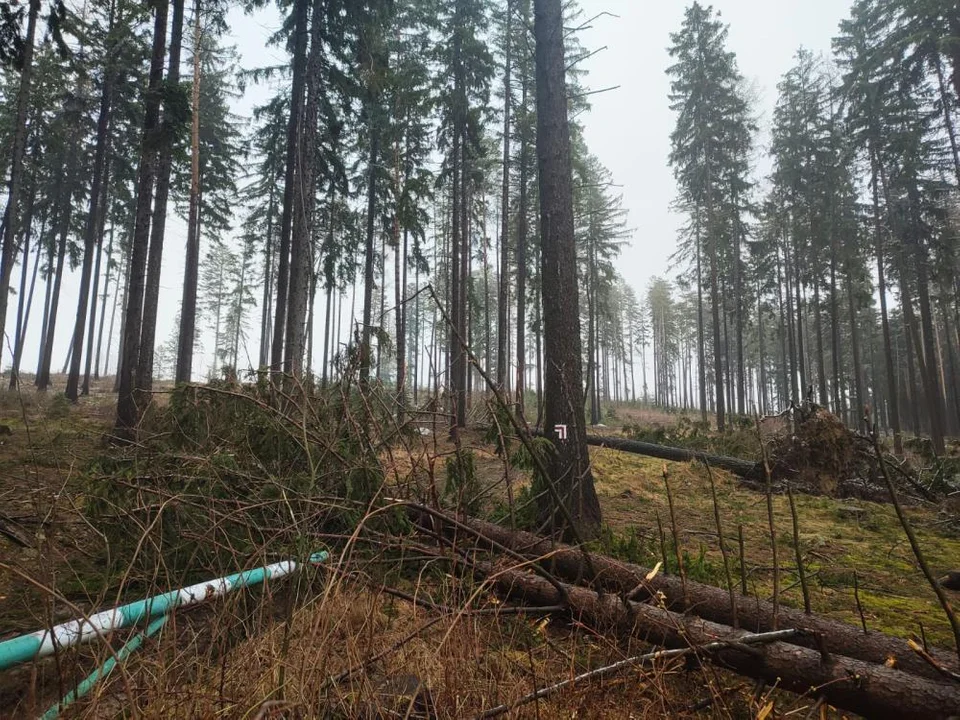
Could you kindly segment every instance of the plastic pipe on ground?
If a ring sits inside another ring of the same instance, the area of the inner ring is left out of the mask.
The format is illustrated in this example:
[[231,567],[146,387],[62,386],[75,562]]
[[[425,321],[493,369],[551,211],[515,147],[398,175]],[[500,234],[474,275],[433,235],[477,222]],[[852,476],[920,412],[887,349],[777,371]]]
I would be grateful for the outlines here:
[[[57,650],[75,646],[118,629],[130,627],[149,619],[164,615],[175,608],[198,604],[224,595],[238,588],[257,585],[268,579],[284,577],[296,570],[299,564],[291,559],[262,567],[203,582],[93,614],[87,618],[76,619],[56,626],[0,642],[0,672],[21,663],[51,655]],[[310,564],[324,562],[329,553],[318,552],[309,557]]]
[[41,720],[54,720],[62,710],[78,699],[86,695],[101,679],[106,677],[115,667],[118,663],[122,662],[131,654],[141,647],[145,640],[158,632],[166,622],[169,616],[165,615],[153,620],[146,629],[136,634],[91,674],[82,681],[61,700],[51,707],[41,716]]

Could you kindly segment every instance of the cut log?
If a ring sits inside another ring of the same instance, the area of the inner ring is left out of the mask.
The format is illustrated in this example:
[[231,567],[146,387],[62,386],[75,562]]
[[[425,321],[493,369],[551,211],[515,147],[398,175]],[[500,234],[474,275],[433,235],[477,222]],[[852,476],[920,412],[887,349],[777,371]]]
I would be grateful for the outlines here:
[[[644,586],[647,593],[662,593],[667,608],[685,610],[708,620],[726,625],[733,625],[729,591],[686,579],[686,605],[680,577],[659,573],[650,581],[643,580],[651,569],[616,560],[596,553],[590,553],[590,563],[595,570],[592,575],[585,563],[583,552],[575,547],[559,544],[530,533],[510,530],[479,519],[461,517],[457,520],[485,538],[529,558],[550,556],[544,565],[555,577],[576,583],[591,585],[604,591],[624,595]],[[774,628],[772,603],[737,594],[737,616],[741,628],[756,633],[787,627],[809,630],[813,635],[796,641],[810,648],[818,647],[811,637],[819,634],[826,650],[870,663],[883,664],[893,659],[895,666],[906,672],[932,679],[942,679],[941,674],[910,650],[906,640],[873,631],[865,632],[859,627],[792,608],[780,607],[778,628]],[[953,672],[960,672],[956,655],[931,648],[930,653],[938,663]],[[448,536],[457,533],[459,547],[478,539],[466,538],[463,530],[447,524],[442,529]],[[417,521],[432,527],[430,517],[422,514]]]
[[[587,435],[588,446],[606,447],[634,454],[638,454],[676,462],[692,462],[697,460],[707,462],[711,467],[724,470],[745,478],[755,478],[762,477],[762,468],[755,462],[732,457],[708,454],[687,449],[661,445],[617,437]],[[550,437],[544,433],[536,433],[542,437]]]
[[[952,718],[960,711],[960,684],[936,681],[837,654],[827,654],[787,642],[776,642],[748,651],[736,647],[718,651],[710,656],[713,661],[738,673],[801,694],[823,697],[832,705],[870,718],[903,720],[909,718],[928,720]],[[612,594],[599,595],[591,590],[573,585],[564,585],[565,598],[548,581],[528,573],[479,561],[475,568],[503,594],[529,604],[548,605],[566,602],[573,618],[600,631],[628,634],[658,646],[671,647],[701,646],[720,640],[730,640],[749,633],[691,615],[678,614],[656,606],[629,601]]]

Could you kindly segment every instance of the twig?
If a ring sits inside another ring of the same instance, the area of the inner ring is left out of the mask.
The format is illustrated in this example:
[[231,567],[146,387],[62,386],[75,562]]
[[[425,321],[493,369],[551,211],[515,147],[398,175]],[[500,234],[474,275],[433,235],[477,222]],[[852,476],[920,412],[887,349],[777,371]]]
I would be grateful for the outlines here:
[[528,703],[554,694],[576,683],[608,676],[633,666],[654,661],[682,657],[692,653],[711,653],[744,645],[764,644],[784,640],[796,635],[800,632],[794,628],[745,636],[730,640],[719,641],[698,647],[690,647],[668,650],[661,650],[624,659],[615,663],[592,670],[535,691],[524,696],[510,704],[503,704],[486,711],[478,716],[478,720],[497,717]]
[[908,645],[914,652],[928,663],[936,670],[948,678],[960,682],[960,674],[952,671],[937,662],[934,658],[930,656],[926,649],[918,644],[914,640],[910,639]]
[[825,697],[821,695],[810,708],[806,716],[806,720],[809,720],[815,716],[818,711],[826,701]]
[[860,618],[864,634],[868,633],[867,625],[859,594],[859,587],[858,572],[854,569],[854,587],[856,607]]
[[659,539],[662,563],[663,563],[664,572],[667,572],[668,565],[666,548],[665,543],[665,536],[659,512],[656,512],[656,520],[658,528]]
[[741,582],[741,595],[748,596],[747,575],[745,565],[745,547],[743,529],[743,525],[739,523],[738,528],[739,554]]
[[703,463],[707,471],[711,489],[713,504],[715,522],[726,578],[727,585],[729,593],[732,621],[732,625],[735,629],[739,629],[739,623],[737,607],[728,555],[725,545],[714,476],[708,462],[704,460]]
[[763,440],[759,422],[757,422],[757,434],[760,444],[765,480],[765,486],[767,513],[773,565],[773,594],[772,598],[773,610],[772,627],[777,630],[779,619],[779,601],[780,589],[779,566],[772,495],[772,475],[766,447]]
[[664,464],[662,470],[662,475],[664,482],[668,501],[675,554],[682,586],[683,600],[684,607],[688,606],[686,583],[686,575],[682,559],[680,540],[672,494],[669,481],[669,476],[666,464]]
[[864,417],[868,427],[871,427],[871,438],[879,463],[882,475],[886,484],[898,518],[906,534],[921,570],[934,592],[950,623],[954,637],[957,654],[960,659],[960,625],[947,597],[929,567],[924,556],[909,520],[906,516],[891,478],[884,462],[877,431],[876,424],[870,425],[869,418]]
[[794,497],[792,490],[792,484],[787,480],[787,491],[792,520],[792,525],[795,555],[804,605],[804,611],[809,615],[811,611],[811,607],[810,598],[800,544],[800,539],[798,517]]

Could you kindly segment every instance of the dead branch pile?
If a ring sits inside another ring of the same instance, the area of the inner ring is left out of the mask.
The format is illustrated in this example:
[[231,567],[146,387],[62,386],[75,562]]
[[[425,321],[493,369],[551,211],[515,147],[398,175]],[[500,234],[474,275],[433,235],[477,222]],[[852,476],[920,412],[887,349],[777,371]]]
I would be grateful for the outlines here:
[[[847,624],[785,608],[776,613],[768,603],[740,596],[732,608],[727,591],[665,575],[525,533],[511,531],[474,518],[454,518],[422,506],[408,505],[408,515],[423,532],[444,541],[503,596],[534,606],[561,606],[565,615],[602,633],[638,638],[660,647],[689,647],[698,656],[743,675],[824,700],[830,704],[873,718],[946,718],[955,716],[960,704],[960,684],[952,676],[958,672],[957,659],[942,651],[915,652],[906,642],[877,632],[865,632]],[[797,634],[787,639],[749,647],[737,643],[737,638],[778,629],[793,629]],[[710,653],[696,650],[718,641],[729,643]],[[493,558],[480,558],[476,550],[495,550]]]
[[[855,498],[877,502],[889,502],[889,495],[880,478],[876,458],[869,439],[852,431],[837,417],[825,409],[810,403],[794,410],[794,429],[790,431],[787,424],[769,439],[768,455],[771,481],[775,492],[784,492],[788,482],[795,491],[833,497]],[[587,444],[675,462],[698,462],[738,475],[747,486],[763,491],[767,478],[764,463],[733,457],[620,437],[588,435]],[[908,470],[897,464],[896,481],[906,498],[937,499],[937,495],[919,484]]]
[[[836,497],[857,497],[874,500],[888,500],[877,478],[876,461],[868,440],[855,434],[837,417],[824,408],[809,406],[796,413],[793,432],[780,432],[770,440],[769,452],[772,478],[776,481],[790,482],[793,488],[799,491]],[[765,478],[753,476],[754,481]]]

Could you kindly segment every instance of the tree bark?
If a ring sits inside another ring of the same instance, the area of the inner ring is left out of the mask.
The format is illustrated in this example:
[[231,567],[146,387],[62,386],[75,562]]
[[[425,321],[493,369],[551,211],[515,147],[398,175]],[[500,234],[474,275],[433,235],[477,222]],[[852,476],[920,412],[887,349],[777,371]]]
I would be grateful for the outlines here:
[[[93,371],[95,332],[96,334],[98,316],[97,311],[97,304],[100,288],[100,279],[103,256],[103,241],[106,231],[106,222],[108,207],[109,189],[110,162],[108,158],[104,171],[104,178],[97,231],[95,263],[93,273],[90,301],[89,324],[87,332],[87,343],[83,382],[81,386],[81,395],[89,395],[91,375]],[[101,305],[101,314],[105,304],[105,292],[104,301]],[[100,324],[102,328],[102,317]]]
[[497,369],[497,381],[502,391],[506,384],[508,362],[507,353],[508,311],[509,286],[508,282],[510,211],[509,200],[510,180],[511,124],[512,24],[513,2],[507,0],[505,9],[504,72],[503,148],[501,197],[500,264],[498,275]]
[[[107,67],[101,91],[89,205],[84,232],[84,248],[76,319],[74,329],[71,362],[65,392],[66,397],[73,402],[77,402],[79,395],[80,372],[87,320],[95,247],[97,243],[101,214],[105,212],[103,190],[107,180],[107,157],[111,116],[113,69]],[[114,7],[111,3],[109,29],[113,30]],[[95,308],[96,296],[91,307]]]
[[[194,14],[193,73],[191,95],[192,108],[191,131],[191,174],[184,273],[175,379],[176,384],[190,382],[192,378],[192,367],[196,330],[197,296],[199,273],[200,241],[199,225],[200,171],[200,152],[199,141],[200,119],[201,59],[201,0],[194,0]],[[265,333],[261,333],[260,365],[267,363],[263,348]],[[266,241],[268,261],[271,248],[269,226]],[[265,288],[270,286],[268,267],[264,281]],[[271,184],[270,201],[272,208],[273,188]],[[272,218],[268,209],[268,225]],[[266,302],[263,313],[266,314]]]
[[534,32],[536,43],[537,152],[539,171],[541,232],[541,277],[545,355],[545,426],[552,431],[566,425],[566,439],[557,438],[550,468],[553,480],[576,528],[566,527],[567,519],[557,514],[559,509],[546,505],[541,506],[541,514],[552,519],[554,530],[569,536],[575,530],[582,539],[594,537],[599,532],[601,519],[600,506],[594,487],[587,446],[584,413],[580,318],[573,208],[572,172],[565,72],[563,18],[561,0],[535,0]]
[[[813,687],[829,704],[872,718],[887,720],[953,718],[960,703],[960,687],[838,654],[823,655],[817,650],[782,641],[769,644],[748,653],[738,649],[720,651],[713,661],[740,674],[767,682],[799,694],[807,694]],[[566,605],[574,618],[603,632],[630,634],[656,646],[675,647],[703,646],[723,638],[736,638],[750,633],[694,616],[676,613],[649,604],[627,601],[616,595],[597,593],[574,585],[561,585],[562,593],[544,578],[480,561],[474,564],[479,573],[488,577],[499,591],[532,606]]]
[[[590,562],[596,575],[591,574],[580,548],[560,544],[527,532],[509,530],[483,520],[460,517],[457,521],[476,531],[487,540],[532,559],[548,557],[544,564],[556,578],[601,589],[620,604],[623,595],[637,591],[636,599],[662,593],[665,609],[693,608],[699,618],[726,625],[733,625],[733,614],[728,590],[659,572],[649,579],[650,569],[616,560],[597,553],[590,553]],[[891,657],[896,659],[896,667],[916,678],[943,679],[939,672],[911,651],[904,640],[873,631],[864,632],[860,627],[780,605],[777,626],[803,629],[811,632],[794,640],[798,645],[819,649],[815,633],[819,634],[825,650],[881,666]],[[773,603],[753,597],[737,594],[735,598],[739,626],[754,632],[765,632],[774,629]],[[957,673],[958,667],[956,654],[932,648],[928,651],[942,666]],[[431,515],[431,522],[439,522],[445,534],[457,533],[458,547],[468,542],[487,543],[466,537],[463,531]]]
[[375,117],[377,110],[374,106],[375,101],[371,99],[368,103],[369,148],[368,165],[367,212],[364,254],[364,274],[363,323],[360,356],[359,381],[365,388],[369,383],[371,356],[372,314],[373,292],[375,281],[375,249],[374,245],[375,235],[376,193],[376,165],[379,155],[379,126]]
[[889,417],[894,437],[894,453],[899,456],[903,454],[903,448],[898,388],[897,387],[897,367],[894,362],[893,347],[888,311],[885,260],[883,245],[883,232],[879,201],[879,181],[878,160],[875,152],[871,147],[872,200],[873,206],[874,236],[878,283],[878,292],[880,303],[885,365],[889,399]]
[[134,391],[139,361],[146,267],[149,242],[152,198],[156,169],[155,136],[158,128],[169,0],[156,0],[153,43],[142,133],[136,197],[135,225],[130,251],[130,260],[125,297],[126,306],[123,316],[122,348],[118,378],[118,398],[115,434],[120,440],[132,440],[139,420],[139,411]]
[[[173,161],[174,128],[165,106],[162,135],[163,139],[161,146],[151,229],[141,331],[140,350],[137,368],[137,389],[146,394],[152,389],[156,328],[159,303],[160,282],[167,210]],[[184,0],[173,0],[173,10],[166,84],[169,92],[174,92],[180,81],[180,65],[184,18]]]
[[62,167],[63,176],[58,200],[59,208],[59,215],[57,227],[57,263],[48,313],[40,365],[35,382],[37,389],[43,391],[50,385],[52,359],[66,253],[66,247],[73,207],[73,195],[76,183],[76,152],[74,143],[70,143],[65,161]]
[[290,268],[290,282],[284,363],[284,373],[291,379],[302,378],[305,349],[305,321],[313,271],[313,240],[314,212],[316,189],[314,155],[316,145],[322,46],[322,8],[319,0],[314,0],[310,26],[310,45],[306,68],[306,101],[300,142],[298,148],[298,173],[293,202],[294,211],[292,233]]
[[[517,366],[515,390],[517,413],[523,419],[525,410],[525,388],[526,348],[525,344],[527,325],[526,321],[528,217],[528,163],[529,143],[528,136],[529,126],[521,128],[519,164],[519,186],[518,225],[516,255],[517,288],[516,347]],[[530,118],[527,112],[528,92],[528,80],[525,73],[521,77],[521,103],[526,121]]]
[[309,0],[295,0],[293,8],[294,20],[294,32],[293,67],[290,111],[287,130],[283,202],[282,207],[276,287],[277,291],[272,341],[270,350],[271,366],[274,382],[278,383],[282,371],[284,354],[284,340],[286,328],[293,208],[297,179],[297,161],[299,149],[306,69]]
[[24,343],[30,308],[42,250],[43,226],[38,236],[36,259],[29,292],[26,290],[29,265],[29,256],[36,196],[36,187],[31,187],[26,208],[22,246],[23,255],[20,284],[18,295],[16,329],[13,345],[14,356],[10,374],[9,387],[12,391],[19,385],[19,374],[24,348]]
[[[24,157],[28,130],[27,125],[27,113],[29,108],[33,67],[33,58],[37,23],[40,7],[40,0],[30,0],[28,12],[27,30],[23,48],[23,62],[16,102],[16,122],[11,156],[10,177],[2,245],[0,249],[0,339],[5,337],[5,323],[8,305],[10,281],[14,263],[15,247],[19,224],[18,220]],[[3,352],[2,342],[0,342],[0,358]]]

